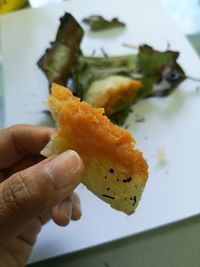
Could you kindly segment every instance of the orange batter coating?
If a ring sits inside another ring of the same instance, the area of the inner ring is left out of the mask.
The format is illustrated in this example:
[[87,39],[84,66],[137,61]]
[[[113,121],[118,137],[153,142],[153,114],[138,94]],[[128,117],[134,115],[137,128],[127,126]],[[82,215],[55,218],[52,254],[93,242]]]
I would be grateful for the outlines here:
[[52,84],[52,93],[49,97],[48,101],[53,117],[58,125],[56,131],[52,134],[51,139],[42,152],[43,155],[48,156],[58,154],[68,149],[72,149],[79,153],[85,165],[85,176],[82,183],[90,190],[101,199],[108,203],[114,208],[129,214],[133,213],[141,197],[142,192],[148,176],[148,167],[140,151],[134,148],[135,141],[129,132],[113,124],[104,114],[104,109],[100,108],[95,108],[85,102],[81,102],[79,98],[73,96],[70,90],[56,84]]
[[143,84],[139,81],[132,79],[128,77],[124,77],[120,75],[114,75],[107,78],[100,80],[95,81],[92,83],[84,97],[84,101],[88,102],[90,104],[95,107],[104,107],[106,115],[110,115],[119,110],[123,107],[132,103],[137,95],[138,91],[143,87]]

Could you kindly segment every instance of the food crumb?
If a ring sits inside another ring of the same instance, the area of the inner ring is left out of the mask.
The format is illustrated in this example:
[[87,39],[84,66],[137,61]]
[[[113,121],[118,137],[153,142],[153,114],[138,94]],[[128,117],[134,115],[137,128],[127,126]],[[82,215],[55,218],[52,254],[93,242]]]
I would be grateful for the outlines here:
[[166,151],[164,147],[159,147],[157,153],[157,165],[162,166],[160,165],[165,165],[167,161],[167,156]]
[[136,123],[140,123],[145,121],[145,119],[143,118],[139,118],[135,120]]

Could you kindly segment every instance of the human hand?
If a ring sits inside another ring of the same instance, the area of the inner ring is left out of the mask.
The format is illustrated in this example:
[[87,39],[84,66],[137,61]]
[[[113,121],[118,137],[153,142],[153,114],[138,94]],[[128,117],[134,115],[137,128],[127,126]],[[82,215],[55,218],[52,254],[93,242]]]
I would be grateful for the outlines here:
[[68,224],[70,219],[75,220],[79,219],[81,215],[79,198],[73,191],[80,182],[83,176],[84,168],[82,161],[76,152],[72,151],[67,151],[59,155],[45,159],[40,154],[41,149],[45,146],[49,139],[52,129],[47,127],[21,125],[11,127],[7,129],[0,131],[0,267],[21,267],[25,265],[42,225],[51,218],[59,225],[63,226]]

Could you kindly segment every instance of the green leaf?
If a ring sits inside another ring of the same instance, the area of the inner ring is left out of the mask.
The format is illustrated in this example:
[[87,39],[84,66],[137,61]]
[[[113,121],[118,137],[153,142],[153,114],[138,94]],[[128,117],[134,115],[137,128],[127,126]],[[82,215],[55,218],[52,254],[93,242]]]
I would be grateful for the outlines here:
[[142,94],[145,96],[166,96],[173,92],[184,79],[186,79],[185,73],[177,62],[179,56],[179,52],[175,51],[167,50],[163,52],[155,50],[151,47],[147,45],[139,46],[138,61],[138,71],[141,75],[144,86]]
[[[84,34],[83,30],[79,24],[71,14],[67,13],[60,19],[60,25],[57,32],[55,40],[38,62],[38,65],[45,74],[50,84],[53,82],[63,85],[72,80],[72,86],[73,92],[83,100],[92,83],[95,81],[102,80],[117,75],[124,76],[139,80],[143,83],[143,88],[139,90],[133,102],[134,103],[146,97],[161,97],[166,96],[173,92],[183,80],[187,78],[183,70],[177,62],[179,52],[169,50],[163,51],[158,51],[147,45],[143,45],[139,47],[138,54],[133,54],[114,56],[110,57],[106,55],[105,57],[90,57],[83,55],[80,49],[80,45]],[[105,20],[102,16],[91,16],[83,21],[89,24],[92,30],[101,30],[125,25],[116,18],[110,21]],[[130,99],[125,103],[119,101],[118,109],[112,111],[115,113],[110,116],[111,120],[119,125],[123,124],[130,111]]]
[[82,39],[83,35],[83,31],[78,22],[74,18],[71,14],[67,13],[59,20],[61,21],[56,37],[55,41],[52,43],[50,48],[46,50],[45,54],[38,60],[38,65],[45,74],[50,84],[53,82],[56,82],[61,85],[66,85],[67,80],[72,76],[72,68],[76,58],[76,55],[80,53],[80,43]]
[[103,18],[102,16],[98,15],[92,15],[88,17],[83,19],[82,21],[86,24],[90,26],[90,30],[93,31],[100,31],[114,28],[119,27],[124,27],[126,26],[125,23],[122,22],[117,19],[119,18],[114,18],[111,20],[110,21]]
[[80,55],[77,59],[73,69],[73,78],[75,89],[76,94],[83,99],[92,82],[106,78],[113,75],[123,74],[125,76],[129,76],[129,73],[132,73],[136,68],[137,56],[133,55],[106,57],[88,57]]
[[139,101],[137,100],[142,99],[147,97],[152,94],[153,90],[153,83],[151,79],[146,78],[142,78],[140,81],[142,82],[143,86],[139,91],[138,90],[137,96],[134,102]]
[[179,53],[177,52],[170,51],[168,50],[164,52],[157,51],[155,50],[151,47],[147,45],[144,45],[139,47],[138,61],[138,65],[139,71],[143,73],[145,77],[149,77],[154,79],[156,81],[154,82],[159,82],[160,77],[162,73],[166,66],[173,66],[175,63],[178,57]]
[[113,123],[119,125],[119,126],[123,126],[128,116],[132,111],[130,104],[129,106],[124,107],[123,109],[110,115],[109,118]]

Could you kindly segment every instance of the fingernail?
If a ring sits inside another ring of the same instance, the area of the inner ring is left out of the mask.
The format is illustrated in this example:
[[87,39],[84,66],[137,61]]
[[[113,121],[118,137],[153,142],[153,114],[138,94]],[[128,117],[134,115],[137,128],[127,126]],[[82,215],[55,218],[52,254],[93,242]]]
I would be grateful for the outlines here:
[[50,179],[53,181],[57,188],[61,188],[66,186],[72,184],[72,186],[79,183],[80,175],[82,172],[82,164],[81,160],[79,156],[76,152],[72,150],[69,150],[59,155],[52,160],[48,162],[44,168]]

